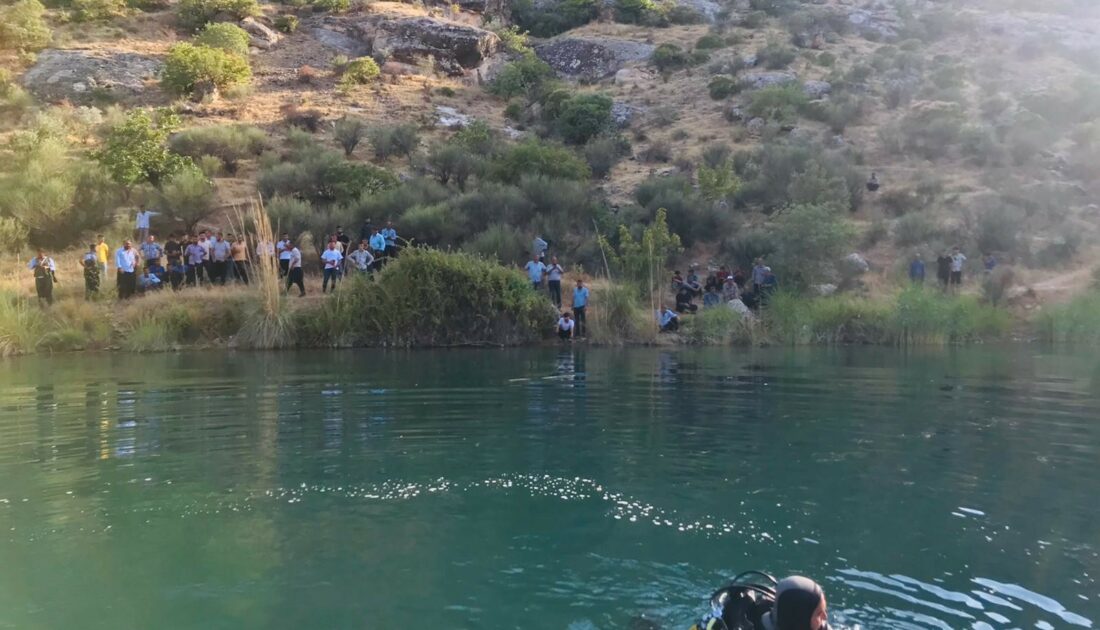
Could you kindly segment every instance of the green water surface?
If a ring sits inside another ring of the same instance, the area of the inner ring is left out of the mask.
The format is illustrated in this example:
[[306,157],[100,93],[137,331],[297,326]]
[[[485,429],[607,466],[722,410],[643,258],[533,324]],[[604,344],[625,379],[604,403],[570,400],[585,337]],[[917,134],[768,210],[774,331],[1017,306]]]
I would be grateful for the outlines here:
[[36,629],[401,628],[687,628],[721,580],[744,569],[805,573],[823,582],[836,626],[851,628],[1091,628],[1100,624],[1100,361],[1094,353],[1020,347],[901,352],[866,348],[797,351],[544,349],[508,351],[117,354],[23,358],[0,363],[0,628]]

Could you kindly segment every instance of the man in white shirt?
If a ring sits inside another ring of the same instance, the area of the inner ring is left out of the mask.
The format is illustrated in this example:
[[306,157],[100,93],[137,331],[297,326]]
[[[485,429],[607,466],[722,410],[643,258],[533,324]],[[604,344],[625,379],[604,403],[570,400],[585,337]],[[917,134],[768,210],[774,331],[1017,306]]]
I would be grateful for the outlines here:
[[556,256],[551,257],[551,263],[547,268],[548,287],[551,300],[557,308],[561,308],[561,282],[564,271]]
[[[281,238],[276,244],[275,249],[278,253],[280,274],[280,277],[288,276],[289,264],[293,247],[292,242],[288,233],[284,233]],[[290,245],[289,249],[286,245]]]
[[575,322],[571,319],[569,311],[563,312],[558,321],[558,336],[563,341],[567,341],[572,338]]
[[133,248],[131,240],[126,240],[121,248],[116,251],[115,258],[117,273],[117,283],[119,299],[130,299],[136,291],[136,270],[138,259],[138,252]]
[[950,284],[952,289],[957,291],[961,285],[963,268],[968,257],[961,253],[960,247],[955,247],[951,259],[951,265]]
[[374,261],[374,257],[368,249],[368,244],[366,240],[362,240],[359,245],[358,249],[349,254],[348,258],[354,265],[356,270],[363,273],[369,272]]
[[336,290],[336,286],[339,276],[341,265],[344,256],[339,250],[339,242],[334,240],[329,242],[326,250],[322,253],[321,258],[323,266],[323,278],[322,293],[326,292],[331,280],[333,292]]
[[149,235],[151,219],[152,216],[158,215],[161,213],[150,210],[146,208],[138,209],[136,216],[136,227],[138,234],[139,243],[145,243]]
[[287,280],[286,291],[289,292],[290,288],[293,284],[297,284],[300,291],[300,296],[305,296],[302,265],[302,256],[300,250],[288,241],[284,243],[284,251],[288,252],[287,265]]

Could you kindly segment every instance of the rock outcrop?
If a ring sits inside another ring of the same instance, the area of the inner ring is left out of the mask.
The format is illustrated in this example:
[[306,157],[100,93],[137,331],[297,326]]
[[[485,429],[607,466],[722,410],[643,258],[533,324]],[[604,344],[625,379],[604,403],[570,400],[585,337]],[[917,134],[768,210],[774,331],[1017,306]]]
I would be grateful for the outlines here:
[[313,31],[319,42],[348,54],[361,55],[378,55],[397,62],[414,64],[432,58],[438,70],[457,77],[479,66],[500,50],[500,38],[490,31],[448,20],[426,17],[396,17],[382,15],[363,18],[327,17]]
[[106,51],[50,49],[39,54],[35,64],[23,76],[22,83],[34,96],[47,101],[67,100],[76,103],[90,102],[94,96],[105,92],[115,99],[123,100],[143,93],[148,83],[156,79],[164,63],[155,57],[133,53]]
[[239,26],[249,34],[250,40],[250,46],[263,50],[267,50],[271,48],[282,39],[281,34],[268,26],[251,17],[246,17],[239,22]]
[[829,82],[817,80],[808,80],[803,83],[803,91],[807,97],[814,100],[823,98],[831,94],[832,86]]
[[648,44],[623,40],[601,39],[586,39],[567,37],[552,40],[536,47],[536,54],[560,75],[566,78],[595,81],[615,75],[626,63],[647,60],[652,54],[655,46]]
[[742,88],[750,90],[755,90],[778,85],[783,85],[797,81],[797,77],[794,73],[777,71],[773,72],[755,72],[742,75],[741,80]]

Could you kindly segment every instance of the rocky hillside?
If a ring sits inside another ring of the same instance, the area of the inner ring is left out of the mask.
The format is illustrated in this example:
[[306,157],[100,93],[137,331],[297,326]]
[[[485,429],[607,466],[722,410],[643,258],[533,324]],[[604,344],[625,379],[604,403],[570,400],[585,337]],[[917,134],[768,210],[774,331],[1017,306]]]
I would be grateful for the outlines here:
[[[320,228],[323,221],[395,220],[412,237],[510,258],[520,257],[534,232],[550,233],[562,254],[591,268],[601,265],[593,227],[616,237],[619,223],[636,232],[666,206],[670,224],[684,241],[684,262],[745,264],[756,255],[769,255],[800,284],[875,288],[895,283],[914,253],[929,259],[950,246],[961,246],[975,265],[984,251],[1014,270],[1004,281],[1021,300],[1071,293],[1091,283],[1100,183],[1095,175],[1100,154],[1100,14],[1086,2],[919,0],[813,0],[467,0],[453,4],[319,1],[250,6],[247,0],[184,0],[179,4],[93,0],[65,0],[42,15],[50,34],[36,44],[12,27],[0,31],[6,74],[2,114],[6,135],[33,128],[47,112],[65,119],[71,150],[91,157],[126,111],[140,107],[171,107],[180,115],[179,129],[245,125],[263,130],[255,149],[227,161],[217,150],[171,149],[194,160],[217,186],[201,221],[219,223],[224,210],[258,190],[282,198],[278,219],[299,229]],[[224,81],[204,76],[180,88],[162,78],[182,42],[201,44],[207,22],[236,24],[246,33],[249,80]],[[272,175],[280,164],[307,162],[342,146],[350,163],[384,169],[394,181],[347,195],[312,193]],[[590,170],[576,176],[514,150],[532,138],[584,158]],[[156,177],[128,183],[159,201],[170,198]],[[857,251],[871,272],[856,280],[841,261]],[[489,139],[477,150],[455,130],[475,124]],[[23,221],[15,204],[0,197],[0,220]],[[363,127],[348,151],[349,119]],[[359,79],[358,58],[377,66]],[[873,172],[881,186],[873,193],[864,185]],[[10,14],[36,0],[4,7]]]

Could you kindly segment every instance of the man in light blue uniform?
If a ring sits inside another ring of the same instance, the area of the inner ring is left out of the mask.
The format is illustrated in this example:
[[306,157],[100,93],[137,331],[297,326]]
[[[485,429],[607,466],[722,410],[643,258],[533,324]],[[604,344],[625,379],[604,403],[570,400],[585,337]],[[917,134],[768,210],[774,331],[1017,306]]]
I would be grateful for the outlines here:
[[386,252],[386,238],[375,228],[369,240],[370,247],[374,256],[374,264],[376,270],[381,267],[383,263],[383,258]]
[[533,255],[531,261],[528,261],[524,267],[533,286],[536,291],[541,287],[542,281],[547,269],[546,265],[540,261],[537,255]]
[[586,338],[586,309],[589,299],[590,292],[589,288],[584,285],[583,279],[578,279],[573,294],[572,305],[575,325],[574,336],[578,338]]

